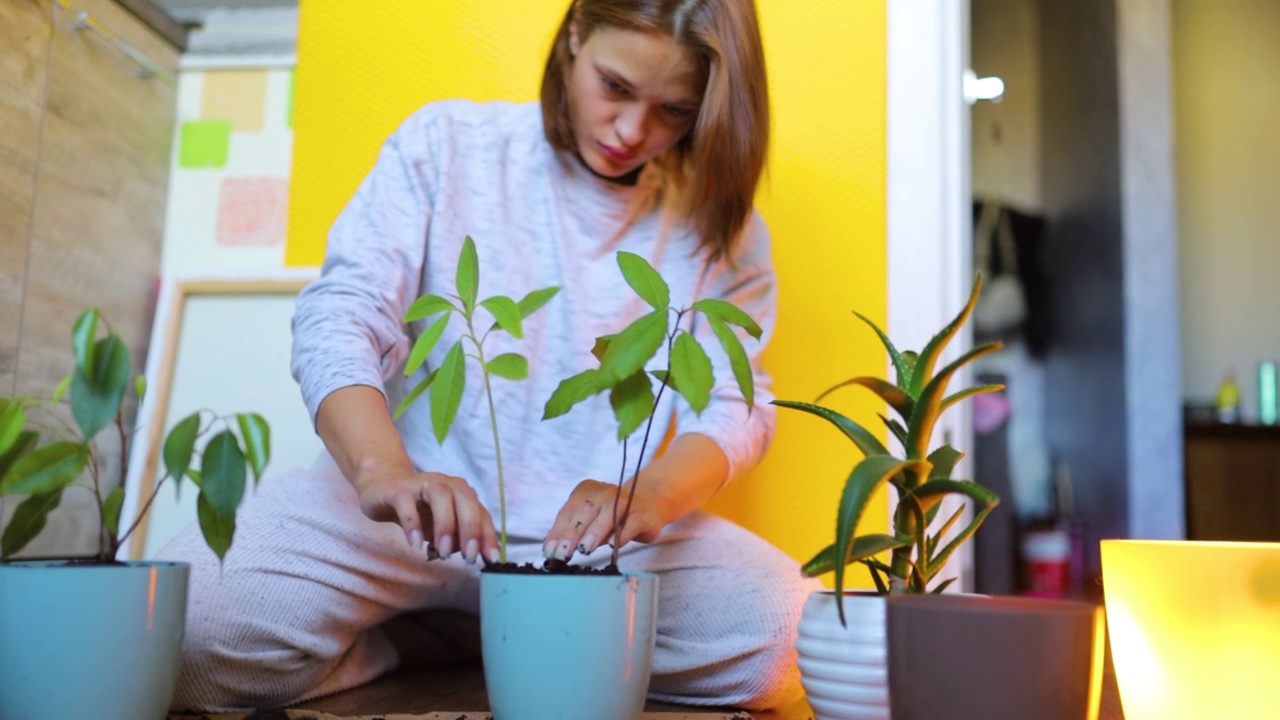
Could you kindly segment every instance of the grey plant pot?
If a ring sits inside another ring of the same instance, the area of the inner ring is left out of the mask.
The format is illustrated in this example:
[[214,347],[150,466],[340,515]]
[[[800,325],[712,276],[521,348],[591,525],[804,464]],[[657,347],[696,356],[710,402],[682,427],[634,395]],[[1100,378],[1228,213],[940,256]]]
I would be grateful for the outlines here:
[[92,718],[96,720],[163,720],[167,715],[178,674],[187,603],[188,565],[179,563],[131,562],[109,565],[71,564],[64,560],[31,560],[0,563],[0,718]]
[[894,720],[992,720],[1095,720],[1098,714],[1105,649],[1105,626],[1102,607],[1090,603],[1017,597],[991,597],[968,595],[895,596],[888,599],[889,681]]

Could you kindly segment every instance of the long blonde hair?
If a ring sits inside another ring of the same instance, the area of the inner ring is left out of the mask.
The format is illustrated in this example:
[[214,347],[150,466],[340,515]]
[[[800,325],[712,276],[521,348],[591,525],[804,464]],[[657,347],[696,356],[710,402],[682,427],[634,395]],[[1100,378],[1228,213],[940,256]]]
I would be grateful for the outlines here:
[[541,85],[541,102],[546,138],[556,150],[577,152],[569,111],[568,86],[573,59],[570,49],[571,30],[576,27],[581,43],[594,31],[604,27],[645,32],[664,32],[695,54],[706,78],[703,100],[691,130],[653,163],[661,173],[643,201],[648,209],[661,204],[691,222],[712,262],[730,254],[751,212],[755,191],[766,161],[769,132],[769,104],[763,52],[753,0],[574,0],[566,13],[548,56]]

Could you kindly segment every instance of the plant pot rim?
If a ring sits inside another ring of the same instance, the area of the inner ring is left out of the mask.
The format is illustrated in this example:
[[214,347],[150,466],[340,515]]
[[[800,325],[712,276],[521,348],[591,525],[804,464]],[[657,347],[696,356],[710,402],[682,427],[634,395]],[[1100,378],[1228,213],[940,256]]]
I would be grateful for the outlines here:
[[563,580],[588,581],[616,580],[630,578],[645,579],[658,577],[657,573],[637,571],[624,571],[619,574],[610,575],[602,574],[582,574],[542,573],[480,572],[481,577],[526,578],[556,579]]
[[1183,540],[1155,539],[1128,539],[1117,538],[1113,539],[1104,539],[1100,541],[1101,546],[1118,546],[1164,548],[1196,548],[1228,550],[1233,549],[1249,550],[1253,551],[1262,550],[1280,550],[1280,542],[1254,541]]
[[0,569],[47,570],[115,571],[144,569],[187,568],[191,564],[186,562],[151,560],[127,560],[103,563],[86,562],[86,558],[81,557],[69,558],[49,558],[19,558],[0,561]]

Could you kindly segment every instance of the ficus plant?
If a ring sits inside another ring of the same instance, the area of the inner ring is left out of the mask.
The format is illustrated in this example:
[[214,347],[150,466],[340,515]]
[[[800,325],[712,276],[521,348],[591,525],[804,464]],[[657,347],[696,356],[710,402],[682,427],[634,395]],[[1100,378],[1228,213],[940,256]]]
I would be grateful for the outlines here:
[[[580,402],[606,391],[618,425],[617,437],[622,444],[622,457],[613,510],[614,522],[611,565],[617,567],[621,533],[639,482],[642,464],[659,402],[668,388],[680,394],[697,414],[708,405],[714,378],[711,360],[699,341],[679,325],[685,317],[695,313],[702,314],[727,357],[749,413],[754,406],[754,381],[750,361],[732,326],[741,328],[758,341],[763,330],[748,314],[728,301],[713,298],[699,299],[686,309],[671,305],[669,286],[656,270],[641,256],[620,250],[616,261],[627,284],[653,309],[615,334],[597,337],[591,352],[600,364],[562,381],[544,406],[544,420],[564,415]],[[645,425],[625,507],[620,503],[626,478],[628,441],[641,425]],[[663,350],[667,367],[649,370],[646,365]]]
[[[125,344],[93,307],[81,313],[72,328],[71,340],[74,370],[60,382],[51,398],[20,397],[0,398],[0,496],[24,496],[0,537],[0,557],[7,559],[20,551],[44,529],[49,514],[59,506],[65,491],[93,492],[100,526],[98,550],[93,561],[108,564],[139,525],[166,480],[173,478],[176,492],[184,477],[196,485],[198,522],[208,546],[221,560],[231,547],[235,529],[235,514],[245,493],[249,472],[257,484],[270,458],[270,429],[265,419],[251,412],[219,417],[207,409],[195,412],[175,424],[165,437],[163,449],[164,470],[128,528],[120,528],[131,429],[125,427],[124,404],[130,391],[140,404],[146,390],[142,376],[131,376],[131,359]],[[103,432],[115,434],[121,457],[119,478],[107,478],[97,440]],[[61,425],[56,428],[36,421],[31,409]],[[58,409],[68,405],[74,425],[61,419]],[[87,487],[73,484],[87,472],[91,484]]]
[[[971,538],[1000,501],[995,493],[974,481],[952,479],[953,470],[964,454],[947,444],[932,448],[933,431],[942,412],[973,396],[1003,390],[1004,385],[980,385],[947,395],[948,385],[956,372],[976,359],[1001,348],[1000,342],[977,346],[935,372],[944,350],[970,317],[981,293],[982,279],[978,275],[966,306],[918,352],[898,350],[887,335],[872,321],[855,310],[854,314],[874,331],[887,351],[896,375],[895,383],[873,376],[859,376],[838,383],[821,394],[814,403],[775,400],[773,404],[822,417],[841,431],[864,455],[847,477],[837,510],[834,542],[801,567],[804,575],[814,577],[833,572],[839,618],[844,622],[843,595],[847,566],[857,562],[867,568],[879,593],[942,593],[956,578],[934,581],[952,554]],[[901,456],[895,455],[872,433],[853,420],[818,403],[835,390],[852,386],[863,387],[885,402],[898,417],[879,416],[901,447]],[[892,533],[857,534],[858,526],[872,495],[887,482],[898,498],[892,514]],[[954,494],[974,502],[974,516],[953,536],[943,543],[965,513],[963,506],[939,524],[935,524],[943,498]],[[880,558],[889,553],[887,564]]]
[[[504,332],[517,339],[523,338],[523,322],[558,293],[559,287],[549,287],[531,291],[518,301],[501,294],[478,301],[479,273],[478,254],[473,239],[466,235],[458,260],[455,277],[455,294],[448,297],[429,293],[416,299],[405,313],[403,322],[407,324],[430,320],[414,342],[403,373],[407,378],[419,370],[440,340],[450,322],[459,317],[465,326],[462,335],[447,351],[443,360],[409,391],[397,406],[394,415],[397,419],[429,389],[430,417],[436,441],[443,443],[456,417],[465,388],[465,364],[468,357],[476,361],[481,369],[493,437],[499,493],[499,562],[506,563],[507,553],[505,484],[497,415],[492,392],[492,377],[515,381],[524,380],[528,375],[528,359],[517,353],[504,353],[491,358],[486,356],[485,343],[495,332]],[[493,320],[487,327],[476,311],[482,308]]]

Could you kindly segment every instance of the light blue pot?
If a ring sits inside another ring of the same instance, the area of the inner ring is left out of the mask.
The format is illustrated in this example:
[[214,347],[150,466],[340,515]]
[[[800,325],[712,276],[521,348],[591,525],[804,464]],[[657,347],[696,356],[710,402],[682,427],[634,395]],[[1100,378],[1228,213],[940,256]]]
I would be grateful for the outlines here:
[[116,565],[70,565],[61,560],[0,562],[0,718],[7,720],[37,720],[43,718],[92,718],[96,720],[165,720],[177,681],[187,605],[188,565],[179,563],[133,562]]
[[494,720],[635,720],[641,717],[647,693],[655,638],[658,576],[642,573],[613,576],[568,576],[483,573],[481,577],[481,630],[485,679]]

